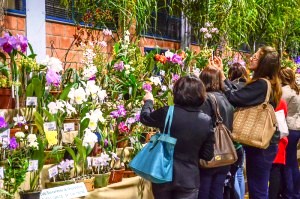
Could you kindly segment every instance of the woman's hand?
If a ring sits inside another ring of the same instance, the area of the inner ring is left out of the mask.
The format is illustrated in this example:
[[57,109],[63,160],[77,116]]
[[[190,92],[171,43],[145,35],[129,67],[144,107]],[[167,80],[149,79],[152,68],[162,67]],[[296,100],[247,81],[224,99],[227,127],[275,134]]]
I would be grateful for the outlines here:
[[154,98],[151,92],[147,91],[145,91],[146,93],[144,97],[143,98],[144,103],[146,100],[152,100],[154,103]]
[[214,66],[220,70],[222,77],[223,82],[226,78],[225,73],[224,75],[223,67],[222,58],[220,57],[214,57]]

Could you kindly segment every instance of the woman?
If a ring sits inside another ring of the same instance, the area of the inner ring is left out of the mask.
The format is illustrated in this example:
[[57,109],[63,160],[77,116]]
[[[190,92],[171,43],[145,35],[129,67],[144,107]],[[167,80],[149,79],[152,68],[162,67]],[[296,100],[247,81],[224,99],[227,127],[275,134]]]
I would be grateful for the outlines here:
[[[275,109],[280,100],[282,93],[280,81],[278,76],[280,67],[280,62],[279,55],[275,49],[271,47],[261,47],[250,59],[250,63],[249,68],[253,73],[252,79],[242,88],[238,90],[235,90],[232,83],[228,80],[226,80],[223,70],[223,66],[221,58],[217,58],[213,61],[223,74],[223,78],[227,87],[225,90],[225,95],[231,104],[236,107],[245,107],[258,105],[264,102],[267,92],[267,82],[261,78],[265,78],[269,80],[272,85],[270,102]],[[252,199],[268,199],[268,184],[272,163],[276,155],[278,146],[278,139],[272,139],[268,148],[263,149],[247,146],[244,147],[246,155],[246,168],[248,183],[249,197]]]
[[[200,107],[206,98],[206,94],[204,86],[200,79],[194,76],[186,76],[177,80],[173,88],[174,102],[175,105],[173,119],[171,127],[171,136],[177,139],[174,152],[173,181],[169,183],[159,184],[152,183],[152,188],[155,199],[197,199],[200,180],[199,176],[199,158],[207,160],[211,160],[214,153],[213,143],[214,145],[214,137],[213,124],[211,118],[202,112]],[[144,105],[141,111],[140,121],[145,125],[159,128],[161,133],[163,131],[166,114],[167,114],[168,106],[152,111],[154,101],[151,93],[148,91],[144,97]]]
[[[233,108],[226,98],[223,92],[224,88],[224,84],[222,80],[221,72],[217,68],[211,67],[207,67],[200,73],[200,78],[203,82],[206,88],[206,90],[210,95],[214,95],[217,100],[221,116],[223,120],[224,125],[230,130],[232,130],[233,114]],[[223,192],[224,184],[226,176],[230,169],[230,166],[221,166],[221,167],[206,169],[200,169],[200,178],[199,199],[223,199]],[[203,112],[206,113],[213,118],[213,122],[216,120],[210,99],[209,94],[207,99],[202,106]]]
[[286,187],[284,193],[285,197],[293,199],[296,198],[300,198],[300,182],[299,166],[297,160],[297,146],[300,136],[300,89],[295,80],[295,74],[292,69],[288,68],[282,68],[280,71],[279,76],[282,82],[283,88],[282,87],[283,93],[282,97],[287,103],[288,110],[287,117],[287,124],[289,129],[288,144],[286,150],[286,162],[285,173]]
[[[224,199],[237,199],[244,198],[245,192],[245,183],[243,171],[244,159],[244,150],[241,144],[238,143],[234,143],[235,145],[236,150],[238,158],[238,160],[232,165],[230,169],[230,173],[229,177],[226,177],[230,180],[229,181],[225,187],[224,192]],[[228,71],[228,78],[233,84],[236,88],[237,90],[240,89],[245,86],[247,80],[248,80],[249,76],[246,69],[243,65],[238,62],[234,62],[231,66]]]

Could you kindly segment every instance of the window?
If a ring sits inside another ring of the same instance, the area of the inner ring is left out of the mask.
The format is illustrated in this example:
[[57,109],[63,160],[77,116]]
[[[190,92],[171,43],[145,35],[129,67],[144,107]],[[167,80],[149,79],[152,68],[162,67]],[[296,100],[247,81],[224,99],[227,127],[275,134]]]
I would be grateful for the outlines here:
[[71,23],[75,23],[74,22],[72,18],[72,9],[68,8],[70,9],[61,6],[60,1],[61,0],[46,0],[46,19],[54,20],[59,21]]
[[24,0],[4,0],[4,7],[5,7],[7,12],[9,13],[26,14],[26,1]]
[[181,38],[181,13],[175,8],[171,8],[173,9],[172,16],[169,14],[169,8],[164,8],[159,10],[157,14],[157,18],[153,17],[153,19],[151,19],[151,22],[145,35],[163,38],[173,40],[179,41]]

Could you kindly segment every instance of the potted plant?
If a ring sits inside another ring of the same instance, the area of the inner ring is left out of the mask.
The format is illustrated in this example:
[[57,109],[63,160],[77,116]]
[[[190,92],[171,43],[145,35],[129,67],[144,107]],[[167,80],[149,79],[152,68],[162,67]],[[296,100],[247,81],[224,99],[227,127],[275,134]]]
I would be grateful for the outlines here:
[[91,164],[93,174],[95,178],[95,188],[99,188],[107,186],[109,181],[111,167],[110,162],[111,164],[111,158],[108,153],[107,155],[104,151],[99,157],[92,157],[92,166]]

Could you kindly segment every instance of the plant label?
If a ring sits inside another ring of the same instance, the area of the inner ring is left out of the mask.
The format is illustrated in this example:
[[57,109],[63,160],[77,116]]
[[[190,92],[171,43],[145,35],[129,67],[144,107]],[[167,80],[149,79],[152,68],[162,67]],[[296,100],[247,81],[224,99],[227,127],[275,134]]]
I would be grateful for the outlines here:
[[37,97],[27,97],[26,100],[26,106],[35,106],[36,108],[37,104]]
[[56,129],[56,123],[54,122],[45,122],[44,125],[44,130],[47,131],[55,131]]
[[0,179],[4,179],[4,171],[3,167],[0,167]]
[[49,177],[50,178],[52,178],[58,174],[58,169],[57,165],[48,169]]
[[66,132],[75,131],[75,123],[64,123],[64,131]]
[[3,189],[4,187],[4,180],[0,180],[0,189]]
[[29,164],[28,169],[29,172],[36,171],[38,170],[38,160],[29,160]]
[[42,190],[40,195],[40,199],[68,199],[77,198],[88,195],[87,189],[86,188],[83,182],[79,183],[61,186],[53,188],[45,189]]
[[2,148],[7,148],[9,146],[10,140],[10,129],[5,130],[4,132],[0,133],[0,143],[2,143]]

